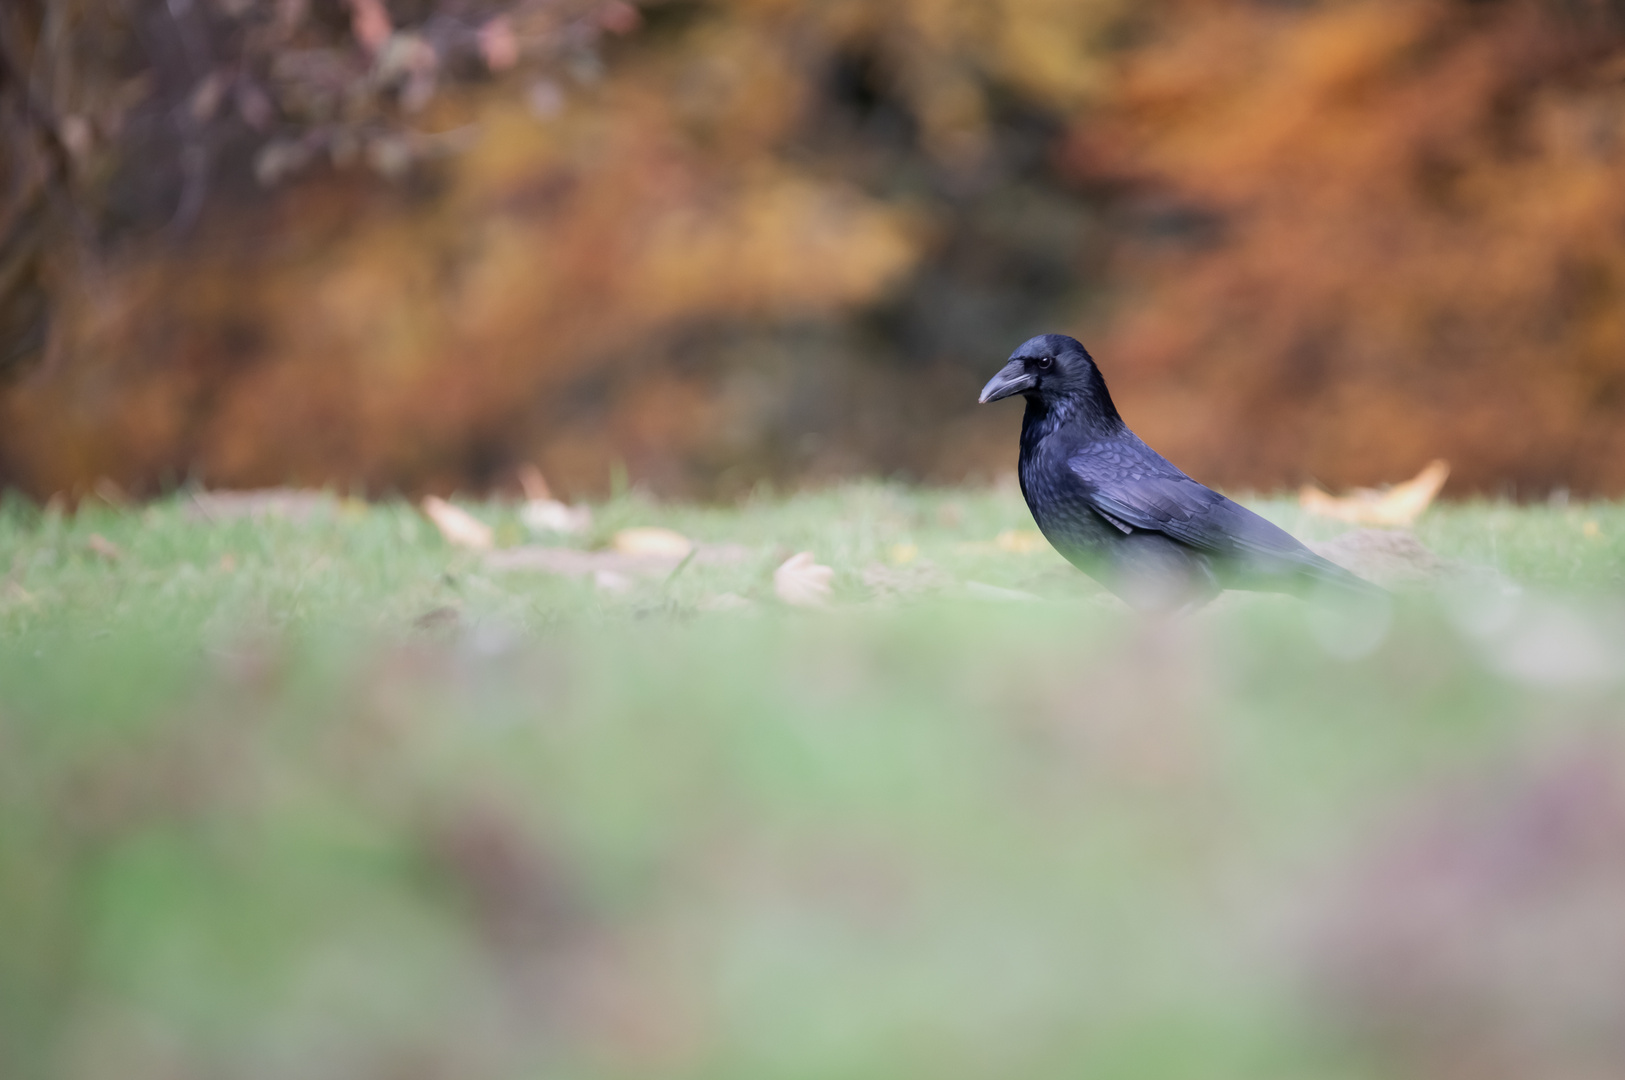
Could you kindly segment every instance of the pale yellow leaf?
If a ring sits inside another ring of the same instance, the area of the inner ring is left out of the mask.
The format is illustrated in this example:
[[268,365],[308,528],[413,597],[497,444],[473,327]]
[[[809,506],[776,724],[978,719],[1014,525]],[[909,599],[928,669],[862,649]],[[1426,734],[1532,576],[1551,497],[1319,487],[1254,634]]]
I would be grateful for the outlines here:
[[826,605],[829,599],[834,571],[829,567],[817,564],[811,552],[802,552],[792,556],[774,572],[774,588],[779,599],[789,605],[803,607],[820,607]]
[[658,527],[633,527],[618,531],[611,540],[611,548],[620,554],[634,556],[674,558],[680,559],[687,556],[693,548],[693,542],[674,530]]
[[1300,490],[1300,507],[1317,515],[1356,524],[1403,527],[1412,523],[1434,500],[1449,474],[1450,466],[1445,460],[1440,459],[1430,462],[1413,478],[1384,489],[1354,488],[1345,496],[1333,496],[1312,485],[1304,485]]
[[494,534],[491,528],[465,511],[435,496],[426,496],[420,505],[424,513],[435,525],[450,545],[476,550],[490,550],[494,545]]
[[519,520],[533,533],[581,534],[591,528],[592,516],[590,508],[585,506],[573,507],[553,499],[531,499],[519,509]]

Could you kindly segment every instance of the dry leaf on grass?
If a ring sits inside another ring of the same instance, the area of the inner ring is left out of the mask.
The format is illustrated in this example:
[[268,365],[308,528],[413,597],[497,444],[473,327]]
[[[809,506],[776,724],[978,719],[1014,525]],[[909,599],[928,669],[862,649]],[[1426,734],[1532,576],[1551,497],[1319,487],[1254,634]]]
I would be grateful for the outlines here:
[[448,544],[455,546],[476,550],[490,550],[494,545],[494,534],[491,528],[465,511],[435,496],[426,496],[421,503],[422,511],[436,526]]
[[613,551],[627,556],[683,559],[694,547],[693,542],[681,534],[669,529],[657,527],[635,527],[620,530],[613,537],[610,545]]
[[1312,485],[1304,485],[1300,490],[1300,507],[1317,515],[1356,524],[1407,527],[1424,512],[1437,495],[1450,471],[1449,463],[1438,458],[1423,468],[1414,478],[1384,489],[1356,488],[1341,497],[1331,495]]
[[592,526],[592,512],[587,506],[573,507],[555,500],[533,500],[525,503],[519,510],[520,521],[533,533],[582,534]]
[[122,551],[116,544],[99,534],[91,534],[86,541],[86,546],[92,553],[109,562],[117,561],[122,558]]
[[829,599],[834,570],[816,563],[811,552],[802,552],[792,556],[774,572],[774,588],[779,599],[789,605],[803,607],[820,607],[826,605]]
[[533,533],[581,534],[590,528],[592,519],[591,509],[585,506],[573,507],[554,498],[544,476],[536,466],[527,463],[518,470],[518,478],[527,500],[518,513],[522,523]]

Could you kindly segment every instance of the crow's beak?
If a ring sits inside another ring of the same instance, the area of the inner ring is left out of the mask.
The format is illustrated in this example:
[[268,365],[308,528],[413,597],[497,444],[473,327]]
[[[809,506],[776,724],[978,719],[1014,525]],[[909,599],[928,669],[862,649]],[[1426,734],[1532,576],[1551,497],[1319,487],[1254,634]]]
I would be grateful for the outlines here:
[[984,386],[978,401],[983,404],[1025,392],[1033,388],[1037,382],[1037,378],[1026,370],[1024,360],[1013,359]]

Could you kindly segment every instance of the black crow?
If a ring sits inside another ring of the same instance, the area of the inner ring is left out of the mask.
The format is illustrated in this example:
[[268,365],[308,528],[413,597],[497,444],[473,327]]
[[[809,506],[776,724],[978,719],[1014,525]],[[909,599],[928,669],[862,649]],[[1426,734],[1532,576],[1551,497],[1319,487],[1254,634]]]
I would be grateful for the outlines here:
[[1302,594],[1321,586],[1361,593],[1380,594],[1378,587],[1319,556],[1279,527],[1187,476],[1138,438],[1118,415],[1101,374],[1088,352],[1073,338],[1054,334],[1035,337],[1020,346],[980,393],[982,404],[1021,393],[1027,399],[1020,444],[1019,475],[1021,489],[1040,530],[1062,555],[1138,610],[1165,611],[1200,606],[1228,587]]

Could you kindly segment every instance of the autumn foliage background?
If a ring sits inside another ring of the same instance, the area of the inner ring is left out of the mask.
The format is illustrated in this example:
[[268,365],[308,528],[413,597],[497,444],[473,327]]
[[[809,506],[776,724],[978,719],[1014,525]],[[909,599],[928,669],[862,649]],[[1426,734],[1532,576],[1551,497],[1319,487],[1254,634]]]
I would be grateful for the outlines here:
[[494,489],[531,461],[568,495],[598,495],[623,475],[661,494],[726,498],[757,486],[867,473],[948,482],[1008,471],[1019,409],[975,409],[976,388],[1031,333],[1064,329],[1086,340],[1136,430],[1200,479],[1242,489],[1397,480],[1437,455],[1452,460],[1454,494],[1625,494],[1625,5],[1605,0],[1190,0],[672,0],[635,5],[594,0],[20,0],[0,14],[0,486],[82,495],[103,477],[138,495],[190,480],[213,486],[328,484],[367,493]]

